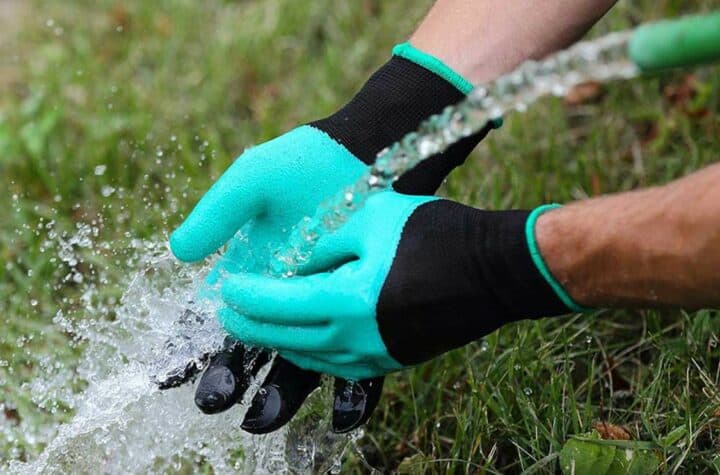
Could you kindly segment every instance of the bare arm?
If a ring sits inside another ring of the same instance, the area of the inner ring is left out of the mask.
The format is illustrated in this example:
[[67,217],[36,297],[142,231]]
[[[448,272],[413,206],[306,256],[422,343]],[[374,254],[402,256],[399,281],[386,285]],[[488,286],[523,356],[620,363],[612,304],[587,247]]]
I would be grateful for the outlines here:
[[716,307],[720,305],[720,163],[663,186],[582,201],[547,213],[538,220],[536,234],[541,252],[552,273],[577,302],[594,307],[641,306],[645,307],[678,306],[687,308]]
[[484,83],[510,71],[526,59],[539,59],[574,42],[580,37],[615,4],[616,0],[438,0],[413,35],[410,41],[416,47],[439,58],[474,84]]

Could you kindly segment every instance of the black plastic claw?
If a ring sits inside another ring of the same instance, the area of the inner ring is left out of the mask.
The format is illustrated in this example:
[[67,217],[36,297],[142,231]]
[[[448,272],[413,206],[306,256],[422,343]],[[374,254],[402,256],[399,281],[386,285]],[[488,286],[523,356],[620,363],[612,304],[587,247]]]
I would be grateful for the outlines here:
[[320,374],[310,371],[304,370],[278,356],[275,360],[262,386],[254,398],[242,424],[242,428],[246,431],[253,434],[263,434],[275,431],[290,421],[310,393],[320,385]]
[[215,414],[227,410],[240,400],[260,368],[269,361],[269,354],[264,351],[248,350],[240,344],[228,338],[225,345],[225,349],[213,356],[208,367],[202,376],[198,384],[194,400],[197,407],[206,414]]
[[367,421],[378,404],[382,393],[384,378],[380,377],[354,382],[336,378],[334,387],[335,393],[333,408],[332,426],[334,433],[346,433],[358,427]]
[[177,369],[172,372],[162,375],[162,377],[156,376],[152,376],[152,381],[157,385],[160,390],[164,390],[178,387],[188,382],[196,377],[204,363],[210,355],[205,355],[198,361],[189,362],[184,368]]

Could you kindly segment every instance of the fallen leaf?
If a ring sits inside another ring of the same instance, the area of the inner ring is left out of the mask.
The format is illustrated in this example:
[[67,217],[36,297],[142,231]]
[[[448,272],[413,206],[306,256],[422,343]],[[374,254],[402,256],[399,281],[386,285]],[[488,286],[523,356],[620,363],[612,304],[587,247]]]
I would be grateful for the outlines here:
[[113,24],[116,28],[119,27],[126,32],[130,25],[130,16],[126,8],[122,3],[118,2],[113,7],[110,14]]
[[680,81],[671,83],[665,86],[663,90],[663,94],[668,101],[675,106],[682,107],[686,106],[689,101],[696,95],[696,80],[695,75],[691,74],[683,76]]
[[11,421],[16,424],[19,424],[21,419],[18,412],[16,408],[5,407],[4,410],[4,415],[6,419],[6,420]]
[[604,95],[605,91],[601,83],[593,81],[582,83],[575,86],[569,90],[564,99],[564,103],[569,106],[575,106],[585,104],[598,102]]
[[675,107],[679,108],[689,116],[697,118],[705,116],[709,114],[709,109],[704,106],[696,104],[695,100],[700,93],[701,85],[694,74],[686,74],[679,81],[666,85],[663,91],[665,98]]
[[628,431],[624,428],[620,426],[601,421],[597,421],[593,426],[593,427],[600,435],[602,439],[607,440],[630,440],[631,437]]

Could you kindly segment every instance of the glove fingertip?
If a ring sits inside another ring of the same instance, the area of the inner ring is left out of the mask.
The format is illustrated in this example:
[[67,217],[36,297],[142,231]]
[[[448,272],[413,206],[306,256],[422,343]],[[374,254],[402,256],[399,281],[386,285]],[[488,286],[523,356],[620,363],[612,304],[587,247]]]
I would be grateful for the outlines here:
[[177,259],[183,262],[190,263],[196,262],[206,257],[209,253],[204,251],[198,247],[198,240],[194,239],[194,235],[186,230],[183,224],[171,234],[169,240],[170,250]]
[[336,378],[335,383],[332,422],[332,428],[334,433],[348,433],[363,424],[369,419],[379,402],[382,392],[384,381],[383,376],[369,379],[361,380],[352,383],[346,380]]
[[233,236],[241,224],[248,220],[242,216],[242,210],[236,210],[236,214],[230,215],[226,207],[218,205],[214,195],[207,196],[200,202],[186,219],[170,236],[170,248],[174,255],[183,262],[195,262],[205,258],[217,250]]

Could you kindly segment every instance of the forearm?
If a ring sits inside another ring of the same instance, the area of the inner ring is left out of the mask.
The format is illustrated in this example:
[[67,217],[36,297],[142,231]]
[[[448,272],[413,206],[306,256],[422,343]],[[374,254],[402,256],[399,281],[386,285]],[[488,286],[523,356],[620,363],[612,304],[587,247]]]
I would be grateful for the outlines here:
[[720,163],[664,186],[583,201],[543,214],[537,222],[536,235],[540,251],[552,274],[578,303],[592,307],[651,307],[674,306],[689,308],[720,306]]
[[510,71],[526,59],[539,59],[574,42],[580,37],[615,4],[617,0],[551,0],[540,2],[533,0],[494,1],[486,0],[438,0],[411,38],[411,43],[416,47],[439,58],[464,77],[475,84],[481,84]]

